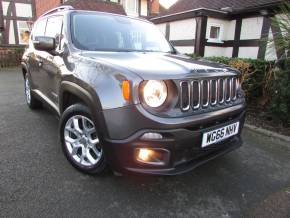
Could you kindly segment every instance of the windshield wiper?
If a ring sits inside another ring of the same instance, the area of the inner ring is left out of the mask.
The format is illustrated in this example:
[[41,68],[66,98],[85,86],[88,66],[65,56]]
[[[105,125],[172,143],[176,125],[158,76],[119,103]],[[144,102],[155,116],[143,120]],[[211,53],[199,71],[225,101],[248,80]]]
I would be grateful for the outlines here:
[[137,50],[127,49],[96,49],[93,51],[107,52],[134,52]]
[[175,53],[174,51],[170,51],[166,52],[154,50],[145,50],[129,49],[96,49],[93,51],[108,52],[133,52],[148,53],[154,52],[156,53],[160,52],[161,53],[170,53],[174,54]]

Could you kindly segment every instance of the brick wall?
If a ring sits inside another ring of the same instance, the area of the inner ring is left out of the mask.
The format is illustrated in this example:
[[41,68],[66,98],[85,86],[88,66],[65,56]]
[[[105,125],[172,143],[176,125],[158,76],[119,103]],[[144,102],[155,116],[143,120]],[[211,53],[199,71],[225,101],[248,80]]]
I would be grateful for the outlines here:
[[36,14],[36,18],[37,18],[47,11],[51,9],[59,6],[61,1],[62,0],[35,0]]
[[151,14],[158,14],[160,9],[159,6],[160,8],[159,1],[160,0],[153,0],[151,4]]
[[[60,5],[62,1],[60,0],[35,0],[36,15],[36,19],[40,16],[47,11]],[[150,4],[151,4],[150,8],[151,8],[150,14],[158,14],[160,9],[159,0],[147,0],[151,2]],[[115,7],[113,9],[109,7],[111,5],[107,4],[105,10],[101,8],[100,9],[96,8],[101,11],[106,11],[116,13],[123,14],[126,13],[122,10],[118,9],[116,5],[112,5]],[[81,3],[87,3],[90,1],[85,0],[81,0],[84,2],[78,1],[80,2],[72,2],[76,4]],[[90,8],[79,8],[81,9],[85,9],[89,10],[89,9],[93,10]],[[101,5],[101,3],[98,4]],[[88,5],[90,4],[85,4]]]
[[23,54],[24,50],[24,47],[22,46],[2,46],[4,45],[0,46],[0,68],[11,67],[15,66],[19,66],[21,62],[21,58]]

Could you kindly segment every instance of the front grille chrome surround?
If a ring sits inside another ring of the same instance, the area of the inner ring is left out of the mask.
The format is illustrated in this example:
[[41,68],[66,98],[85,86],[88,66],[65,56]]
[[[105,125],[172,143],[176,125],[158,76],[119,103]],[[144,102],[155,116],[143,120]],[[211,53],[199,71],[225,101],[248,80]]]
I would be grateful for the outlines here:
[[209,81],[207,80],[202,80],[201,83],[202,84],[201,87],[202,87],[201,94],[202,107],[207,107],[209,106],[210,96],[210,90]]
[[190,81],[183,81],[179,83],[180,87],[180,107],[182,111],[187,111],[191,108],[194,110],[205,109],[211,107],[215,107],[223,105],[229,104],[237,100],[238,79],[237,77],[231,76],[226,77],[207,78],[188,80]]
[[219,104],[223,104],[224,102],[225,97],[225,93],[224,89],[225,91],[224,80],[222,79],[218,79],[218,102]]
[[236,78],[232,78],[233,90],[233,94],[232,99],[234,102],[237,98],[237,94],[238,84],[238,79]]
[[[195,80],[191,82],[192,92],[192,106],[194,110],[195,110],[199,108],[201,104],[201,85],[199,81],[197,80]],[[196,86],[197,84],[197,88]],[[195,90],[197,91],[194,91]]]
[[215,106],[217,104],[218,100],[218,84],[217,80],[210,80],[210,95],[211,97],[210,101],[212,106]]
[[225,85],[226,85],[225,90],[226,96],[225,94],[226,98],[226,102],[230,102],[231,101],[232,93],[232,79],[230,78],[226,78],[225,81]]
[[180,86],[181,90],[180,88],[181,96],[181,103],[180,103],[182,111],[186,111],[190,109],[190,98],[191,90],[190,83],[186,81],[182,81],[181,83],[180,81]]

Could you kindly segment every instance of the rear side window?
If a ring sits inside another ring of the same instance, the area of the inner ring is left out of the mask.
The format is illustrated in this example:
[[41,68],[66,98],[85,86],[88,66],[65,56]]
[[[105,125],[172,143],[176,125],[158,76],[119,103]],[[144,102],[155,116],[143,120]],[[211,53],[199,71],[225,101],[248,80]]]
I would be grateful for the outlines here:
[[62,38],[62,23],[63,17],[61,16],[56,16],[54,17],[48,18],[47,24],[46,27],[45,36],[52,37],[54,37],[56,40],[56,46],[59,46],[60,42]]
[[39,20],[36,24],[35,29],[34,27],[33,38],[35,38],[37,36],[43,36],[45,35],[45,31],[47,19],[41,19],[43,20]]

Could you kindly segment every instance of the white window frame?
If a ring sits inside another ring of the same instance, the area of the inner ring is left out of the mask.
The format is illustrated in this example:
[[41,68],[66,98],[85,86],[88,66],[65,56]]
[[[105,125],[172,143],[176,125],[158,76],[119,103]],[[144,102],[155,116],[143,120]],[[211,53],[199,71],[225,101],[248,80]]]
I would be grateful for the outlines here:
[[[31,30],[30,30],[28,25],[27,22],[28,21],[18,20],[17,21],[17,28],[19,43],[21,45],[27,45],[28,43],[28,42],[26,43],[21,40],[21,30],[28,31],[29,31],[31,35]],[[27,29],[22,27],[20,27],[19,23],[22,22],[23,22],[27,24]]]
[[122,3],[125,10],[127,14],[127,15],[132,16],[139,16],[139,1],[137,0],[132,0],[135,1],[135,5],[134,12],[130,12],[127,10],[128,6],[130,0],[122,0]]
[[[208,37],[207,41],[209,42],[218,43],[223,43],[222,36],[223,36],[224,28],[222,24],[213,23],[209,23],[208,26],[207,31],[208,31],[207,33]],[[218,38],[210,38],[211,29],[212,27],[216,27],[220,29],[219,36]]]

